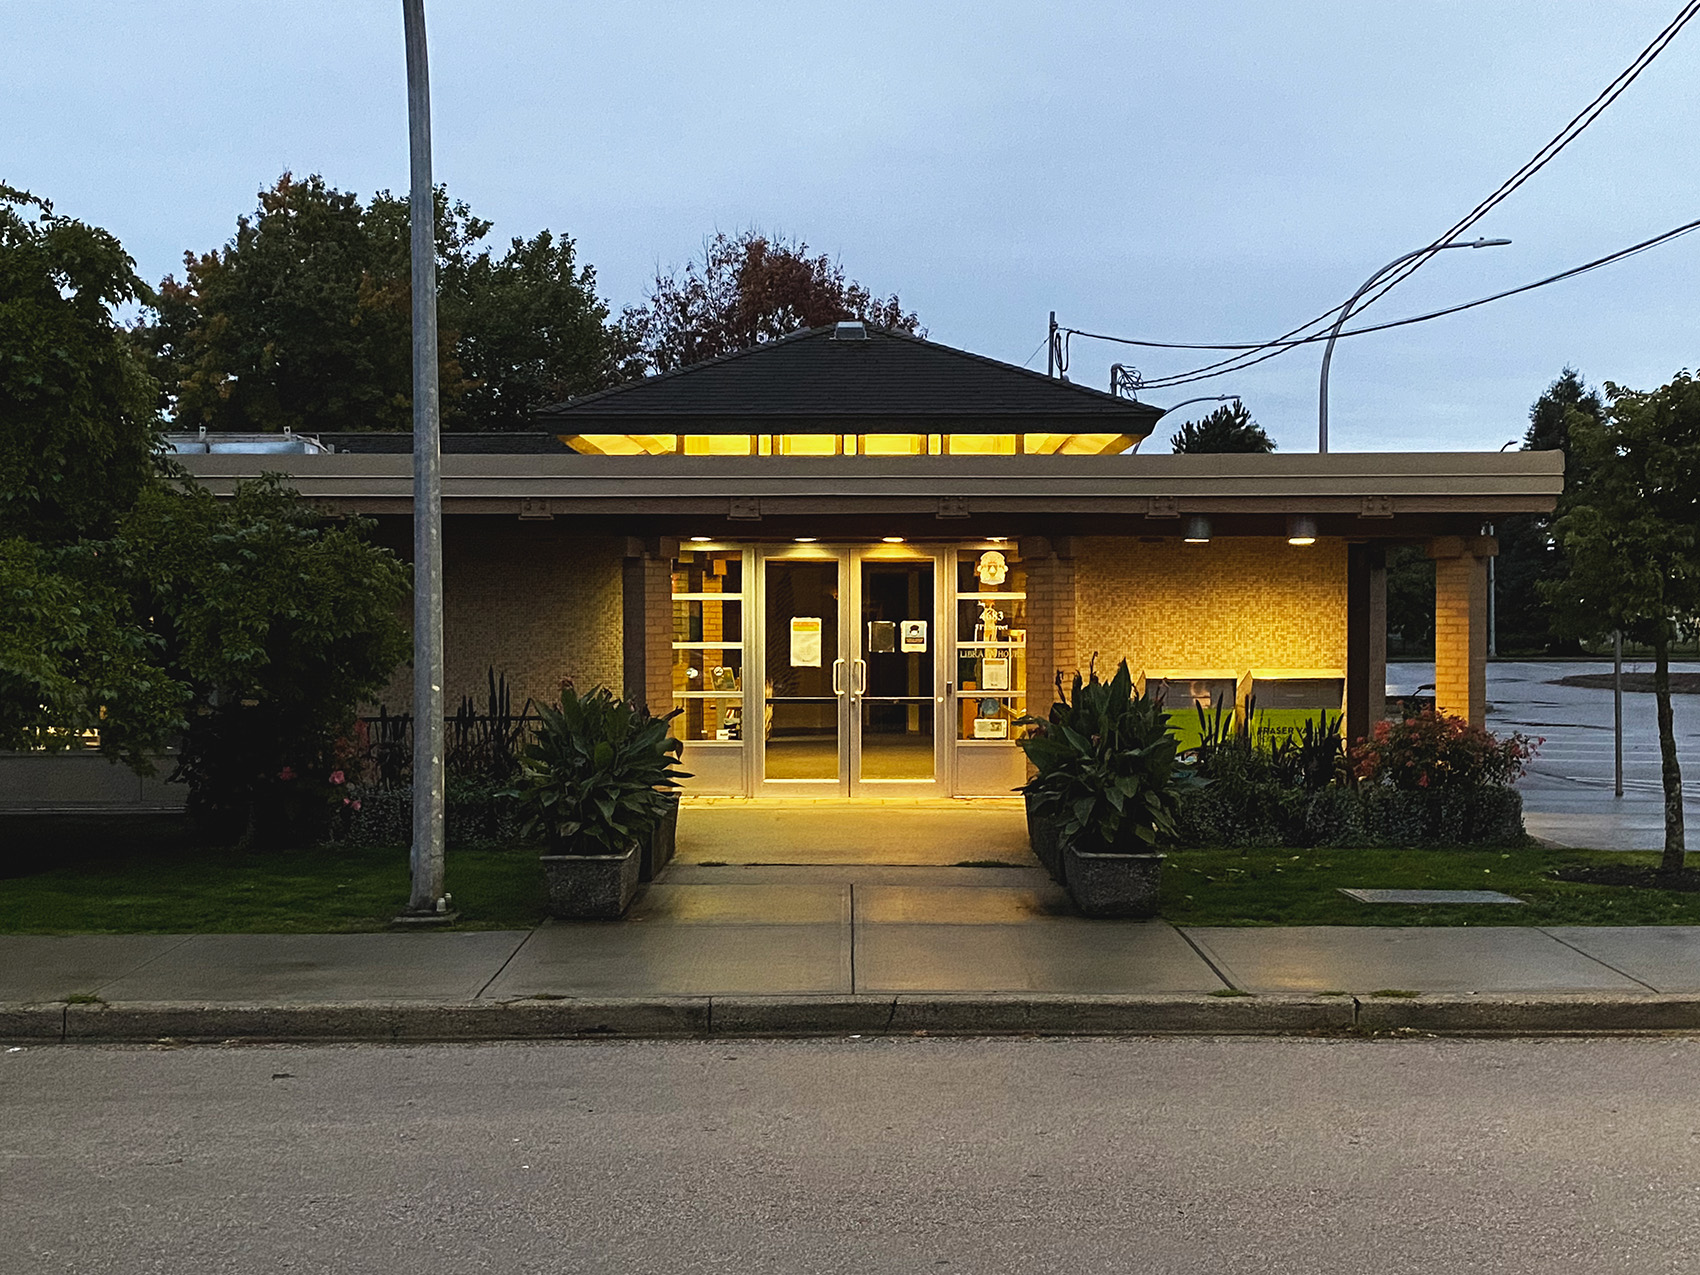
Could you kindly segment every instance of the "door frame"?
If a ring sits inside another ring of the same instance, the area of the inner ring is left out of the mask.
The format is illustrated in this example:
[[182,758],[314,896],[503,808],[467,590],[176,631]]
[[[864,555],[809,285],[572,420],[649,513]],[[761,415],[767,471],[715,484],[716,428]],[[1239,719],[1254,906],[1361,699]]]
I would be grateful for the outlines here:
[[[953,558],[947,548],[928,545],[882,544],[876,546],[812,543],[756,546],[751,621],[745,625],[745,661],[751,672],[747,679],[746,720],[761,727],[747,730],[752,795],[762,797],[823,798],[876,797],[909,798],[947,796],[951,793],[954,732],[948,732],[952,702],[948,687],[946,655],[954,648],[948,626],[954,618],[954,608],[948,606]],[[769,656],[784,656],[768,650],[768,562],[777,560],[835,562],[839,570],[838,624],[840,669],[832,680],[838,700],[838,773],[835,779],[769,779],[766,774],[766,683]],[[931,779],[862,779],[861,690],[866,684],[866,637],[862,623],[862,564],[869,560],[929,562],[934,566],[929,650],[933,663],[933,723],[934,769]]]

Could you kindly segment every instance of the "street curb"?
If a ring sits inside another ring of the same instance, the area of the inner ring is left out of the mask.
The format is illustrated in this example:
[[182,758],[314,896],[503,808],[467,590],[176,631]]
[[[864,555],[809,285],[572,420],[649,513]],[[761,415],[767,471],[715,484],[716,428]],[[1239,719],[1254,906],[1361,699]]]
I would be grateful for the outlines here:
[[920,995],[898,997],[890,1028],[892,1034],[913,1033],[968,1035],[1027,1034],[1056,1035],[1150,1034],[1287,1034],[1336,1033],[1352,1029],[1353,1004],[1350,998],[1327,998],[1295,995],[1223,997],[1191,995],[1105,995],[1009,994],[968,996]]
[[1700,1031],[1700,996],[1692,994],[1555,993],[1551,994],[1432,994],[1411,998],[1368,998],[1358,1001],[1356,1027],[1365,1032],[1402,1031],[1465,1035],[1516,1035]]
[[1404,1034],[1479,1036],[1700,1032],[1700,995],[1620,994],[1435,994],[1398,998],[1296,995],[1077,995],[1013,993],[530,999],[441,1003],[410,1002],[274,1005],[155,1003],[0,1005],[0,1040],[24,1043],[130,1043],[163,1041],[466,1042],[505,1040],[867,1036],[1120,1035],[1363,1035]]

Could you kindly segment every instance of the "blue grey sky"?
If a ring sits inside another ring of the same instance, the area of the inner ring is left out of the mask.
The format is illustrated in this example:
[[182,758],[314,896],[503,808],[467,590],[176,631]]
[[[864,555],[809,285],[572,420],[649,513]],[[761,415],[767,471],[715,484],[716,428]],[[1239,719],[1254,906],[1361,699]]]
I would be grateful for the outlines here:
[[[999,3],[524,3],[519,0],[429,0],[437,177],[508,237],[547,227],[573,236],[613,307],[640,299],[654,269],[683,263],[711,230],[756,226],[802,237],[879,292],[897,291],[938,340],[1043,369],[1046,313],[1076,327],[1162,340],[1253,340],[1273,336],[1344,298],[1379,264],[1438,235],[1534,153],[1672,18],[1678,0],[1435,0],[1429,3]],[[0,179],[52,198],[60,210],[113,229],[153,280],[229,237],[258,190],[288,168],[364,194],[408,181],[402,28],[396,1],[0,0],[7,35],[0,49]],[[1493,448],[1521,434],[1530,402],[1567,362],[1590,378],[1650,389],[1697,362],[1700,232],[1606,270],[1453,318],[1343,343],[1333,359],[1331,435],[1335,450]],[[1515,240],[1509,248],[1444,254],[1370,313],[1387,319],[1482,295],[1562,270],[1700,216],[1700,18],[1589,131],[1476,229]],[[1238,393],[1286,451],[1315,449],[1316,348],[1192,388],[1145,395],[1162,406],[1197,393]],[[1102,388],[1116,359],[1157,377],[1205,361],[1183,352],[1129,351],[1077,341],[1070,376]]]

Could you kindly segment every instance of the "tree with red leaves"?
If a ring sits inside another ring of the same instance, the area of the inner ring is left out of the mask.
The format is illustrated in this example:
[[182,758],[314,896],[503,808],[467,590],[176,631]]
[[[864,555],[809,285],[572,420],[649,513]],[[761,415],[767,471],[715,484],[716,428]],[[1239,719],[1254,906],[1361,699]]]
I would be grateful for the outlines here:
[[645,304],[625,309],[621,327],[644,372],[666,372],[801,330],[851,320],[925,336],[915,313],[905,311],[897,295],[877,297],[866,286],[846,278],[842,265],[826,255],[811,256],[808,244],[747,229],[733,237],[721,231],[706,241],[700,258],[669,274],[658,274]]

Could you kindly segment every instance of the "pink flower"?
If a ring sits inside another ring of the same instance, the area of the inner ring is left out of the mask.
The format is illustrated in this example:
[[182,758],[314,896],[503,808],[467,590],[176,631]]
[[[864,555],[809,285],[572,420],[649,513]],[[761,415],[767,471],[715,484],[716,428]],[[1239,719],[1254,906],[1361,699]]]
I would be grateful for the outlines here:
[[353,810],[358,811],[361,809],[361,801],[357,799],[351,803]]
[[297,777],[292,767],[284,766],[278,775],[279,781],[291,781]]
[[351,805],[351,800],[345,796],[342,800],[343,805],[347,806]]
[[344,771],[340,770],[334,770],[329,776],[329,781],[334,785],[340,785],[344,783],[346,778]]

